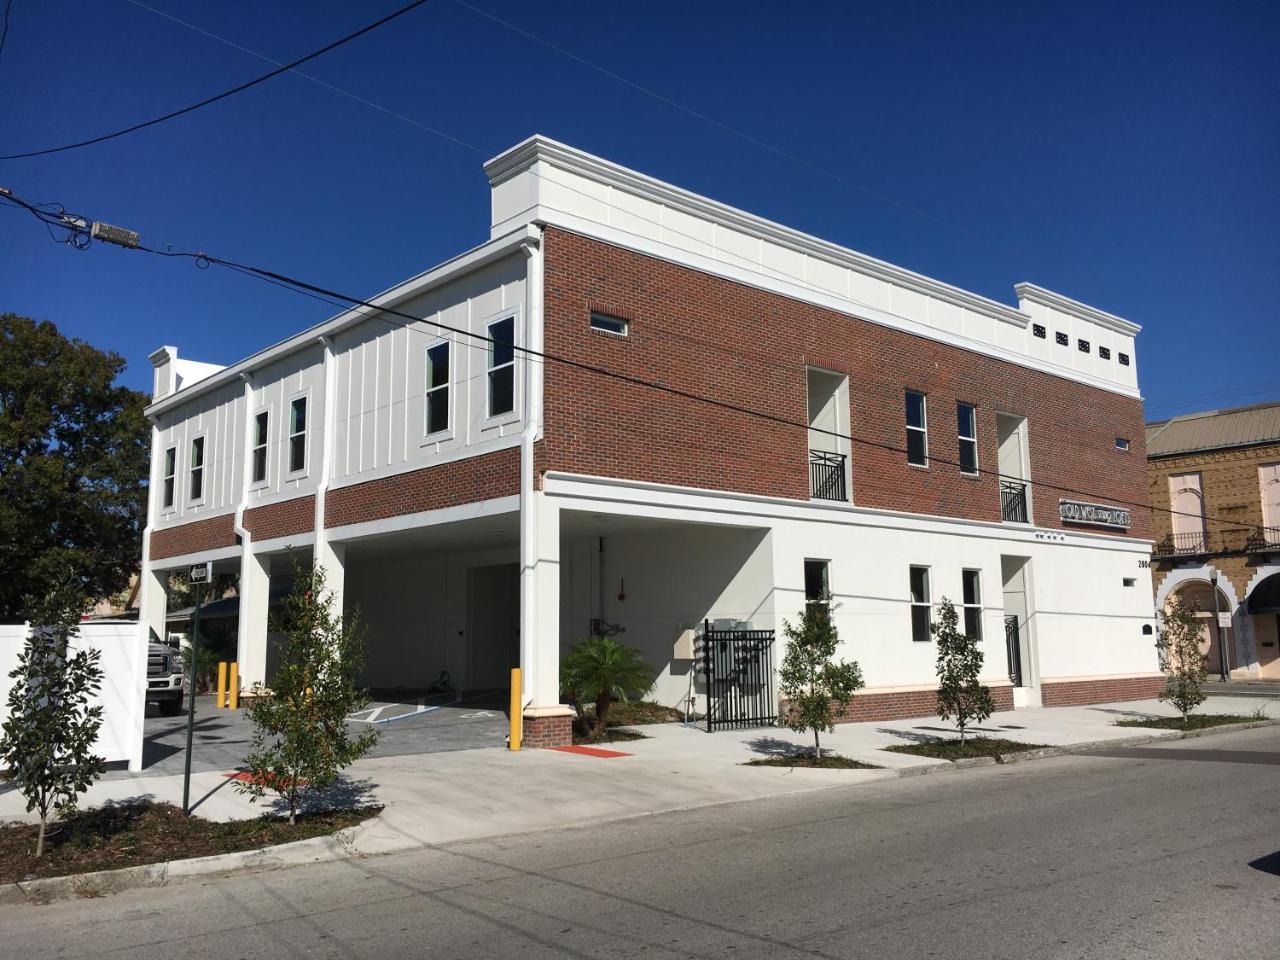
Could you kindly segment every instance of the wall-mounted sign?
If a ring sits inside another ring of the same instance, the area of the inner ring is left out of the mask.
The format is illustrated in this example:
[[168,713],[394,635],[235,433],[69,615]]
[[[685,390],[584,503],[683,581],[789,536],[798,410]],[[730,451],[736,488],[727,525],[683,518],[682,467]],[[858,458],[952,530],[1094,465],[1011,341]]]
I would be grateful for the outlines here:
[[1060,518],[1065,522],[1104,526],[1120,529],[1127,529],[1131,524],[1131,515],[1127,509],[1106,505],[1062,499],[1060,503]]
[[189,582],[193,585],[210,583],[212,579],[212,562],[192,565],[189,572]]

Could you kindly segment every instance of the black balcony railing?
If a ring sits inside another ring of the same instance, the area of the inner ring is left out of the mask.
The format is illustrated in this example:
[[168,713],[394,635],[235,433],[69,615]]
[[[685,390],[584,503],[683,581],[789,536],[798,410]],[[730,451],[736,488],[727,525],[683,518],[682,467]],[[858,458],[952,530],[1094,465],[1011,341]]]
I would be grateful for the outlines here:
[[1210,552],[1209,538],[1205,531],[1188,532],[1171,534],[1155,546],[1152,554],[1156,557],[1188,557],[1206,554]]
[[836,501],[847,501],[845,467],[846,455],[826,451],[810,450],[809,459],[812,498]]
[[1001,515],[1003,521],[1024,523],[1028,523],[1027,494],[1027,485],[1021,481],[1001,480],[1000,486],[1001,500]]

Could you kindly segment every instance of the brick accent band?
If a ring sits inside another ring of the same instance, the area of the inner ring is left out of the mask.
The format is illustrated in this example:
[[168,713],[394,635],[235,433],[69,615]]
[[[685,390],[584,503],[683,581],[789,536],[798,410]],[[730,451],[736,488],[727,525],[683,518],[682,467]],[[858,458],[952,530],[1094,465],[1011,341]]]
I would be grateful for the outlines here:
[[522,747],[535,748],[547,748],[572,745],[572,715],[532,717],[525,716],[523,720]]
[[1044,706],[1065,706],[1155,698],[1165,686],[1165,678],[1160,676],[1150,676],[1059,682],[1046,682],[1042,684],[1042,701]]
[[256,542],[313,531],[315,514],[315,495],[308,496],[296,498],[246,510],[244,516],[244,525]]
[[494,499],[519,493],[520,450],[517,446],[482,455],[328,491],[325,504],[325,527],[330,528]]
[[223,548],[237,545],[233,514],[225,514],[175,526],[155,530],[151,532],[149,555],[152,560]]
[[[937,690],[917,690],[885,693],[867,692],[857,693],[847,708],[837,711],[836,722],[840,723],[894,720],[938,715]],[[1005,711],[1014,709],[1012,686],[996,686],[989,689],[997,711]]]

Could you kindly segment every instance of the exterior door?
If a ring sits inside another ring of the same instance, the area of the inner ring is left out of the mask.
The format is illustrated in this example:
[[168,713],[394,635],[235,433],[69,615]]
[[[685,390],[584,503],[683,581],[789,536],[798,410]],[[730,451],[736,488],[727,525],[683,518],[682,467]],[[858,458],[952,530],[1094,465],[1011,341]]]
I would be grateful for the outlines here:
[[519,634],[519,568],[517,563],[470,568],[468,575],[468,690],[508,689],[510,683],[510,670],[520,665]]

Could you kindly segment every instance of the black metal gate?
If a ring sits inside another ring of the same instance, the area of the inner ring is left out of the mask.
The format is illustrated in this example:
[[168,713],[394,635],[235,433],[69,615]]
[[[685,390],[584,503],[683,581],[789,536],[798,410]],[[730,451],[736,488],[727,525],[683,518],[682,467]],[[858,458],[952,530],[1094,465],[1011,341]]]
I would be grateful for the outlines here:
[[1017,616],[1005,616],[1005,632],[1009,678],[1014,687],[1022,686],[1022,674],[1019,625]]
[[743,729],[775,725],[777,718],[777,702],[774,690],[772,654],[775,636],[773,630],[713,630],[710,621],[705,621],[702,642],[703,668],[708,704],[706,716],[708,732],[729,729]]

